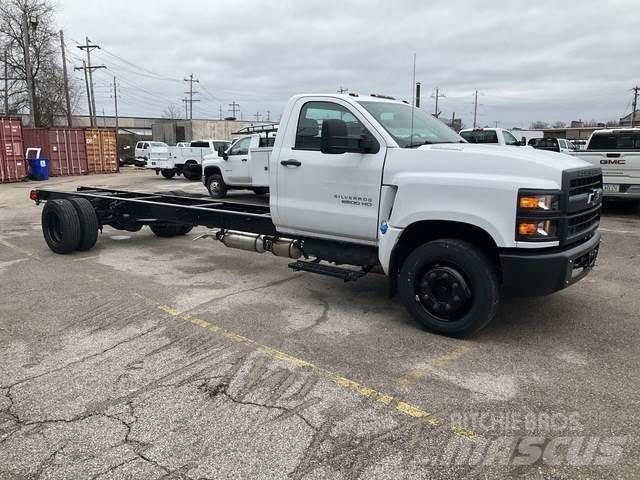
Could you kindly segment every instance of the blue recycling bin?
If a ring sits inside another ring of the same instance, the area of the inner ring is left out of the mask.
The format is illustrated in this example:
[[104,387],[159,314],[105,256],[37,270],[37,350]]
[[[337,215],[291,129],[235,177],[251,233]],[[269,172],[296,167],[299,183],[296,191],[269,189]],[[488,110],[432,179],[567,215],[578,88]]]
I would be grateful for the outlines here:
[[41,181],[48,180],[49,176],[49,162],[48,158],[44,158],[40,158],[32,159],[28,159],[30,170],[30,175],[31,179]]

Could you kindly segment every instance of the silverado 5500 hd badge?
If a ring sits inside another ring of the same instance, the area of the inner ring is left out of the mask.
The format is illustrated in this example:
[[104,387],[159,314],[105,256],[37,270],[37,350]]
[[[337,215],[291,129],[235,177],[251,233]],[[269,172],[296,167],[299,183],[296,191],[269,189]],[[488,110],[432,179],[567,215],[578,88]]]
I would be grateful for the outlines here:
[[369,207],[373,207],[373,200],[372,198],[353,195],[346,195],[334,194],[334,198],[340,200],[341,203],[345,205],[362,206]]

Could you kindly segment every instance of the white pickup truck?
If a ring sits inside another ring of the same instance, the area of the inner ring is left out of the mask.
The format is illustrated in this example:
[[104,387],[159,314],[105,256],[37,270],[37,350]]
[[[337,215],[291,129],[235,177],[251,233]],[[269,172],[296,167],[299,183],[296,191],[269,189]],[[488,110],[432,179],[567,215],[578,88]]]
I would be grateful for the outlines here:
[[215,230],[208,235],[232,248],[293,259],[289,268],[354,281],[367,274],[382,273],[389,277],[390,291],[397,294],[409,313],[426,328],[447,335],[464,335],[485,326],[496,313],[502,290],[529,295],[544,295],[563,289],[585,277],[595,264],[600,242],[599,224],[602,195],[602,169],[570,156],[526,148],[492,148],[470,144],[431,115],[402,102],[376,96],[313,94],[293,96],[286,106],[269,160],[269,205],[161,194],[81,187],[75,193],[38,188],[29,194],[32,201],[46,202],[41,219],[46,244],[57,254],[93,248],[102,225],[133,231],[147,224],[157,236],[166,237],[186,234],[196,224]]
[[247,127],[233,134],[243,135],[226,149],[220,149],[217,155],[207,155],[202,163],[203,183],[212,198],[225,198],[229,190],[236,189],[250,189],[257,195],[263,195],[269,192],[269,161],[278,128],[276,124]]
[[618,129],[609,129],[597,130],[593,132],[586,146],[586,150],[580,150],[573,153],[576,157],[600,167],[603,169],[604,195],[606,199],[625,200],[640,203],[640,128],[622,128]]
[[464,129],[460,131],[460,136],[461,136],[470,143],[479,144],[490,144],[502,146],[521,146],[521,142],[508,130],[501,128],[474,128],[472,129]]
[[168,147],[168,157],[166,161],[148,163],[147,168],[155,170],[157,174],[161,173],[165,178],[170,179],[176,175],[182,175],[189,180],[200,180],[202,173],[202,163],[205,156],[217,152],[220,147],[226,148],[231,142],[224,140],[195,140],[190,142],[188,147],[177,146],[175,147]]

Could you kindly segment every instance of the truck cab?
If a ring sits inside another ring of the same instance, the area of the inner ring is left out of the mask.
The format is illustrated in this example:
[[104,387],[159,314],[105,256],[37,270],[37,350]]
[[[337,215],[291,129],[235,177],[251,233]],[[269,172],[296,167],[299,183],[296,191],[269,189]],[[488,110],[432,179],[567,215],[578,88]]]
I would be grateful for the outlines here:
[[169,147],[169,155],[172,165],[161,173],[167,178],[171,178],[175,175],[182,175],[189,180],[200,180],[202,175],[202,164],[204,157],[216,152],[221,148],[225,148],[231,143],[227,140],[205,139],[203,140],[193,140],[186,146]]
[[459,132],[460,136],[470,143],[479,144],[489,144],[503,146],[521,146],[521,142],[508,130],[500,128],[475,128],[471,129],[464,129]]
[[240,135],[228,148],[219,150],[216,154],[208,154],[203,161],[203,183],[212,198],[224,198],[229,190],[247,189],[251,190],[257,195],[265,195],[269,190],[269,157],[274,144],[278,128],[277,124],[262,125],[246,127],[234,133],[234,135]]
[[604,195],[606,199],[629,201],[640,205],[640,128],[621,128],[617,129],[604,129],[594,131],[590,137],[585,150],[575,152],[576,157],[588,162],[603,169]]

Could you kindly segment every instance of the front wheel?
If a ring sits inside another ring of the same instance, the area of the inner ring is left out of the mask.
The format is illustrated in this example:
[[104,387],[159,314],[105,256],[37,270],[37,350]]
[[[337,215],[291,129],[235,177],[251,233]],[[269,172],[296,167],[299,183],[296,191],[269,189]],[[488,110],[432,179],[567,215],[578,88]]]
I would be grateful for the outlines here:
[[173,178],[175,175],[175,171],[173,170],[168,169],[165,169],[161,170],[161,173],[164,178],[169,179]]
[[484,327],[495,315],[499,301],[499,286],[495,269],[483,253],[470,243],[456,239],[442,239],[423,244],[412,252],[402,266],[399,281],[399,294],[404,305],[411,315],[427,329],[442,334],[454,336],[462,336],[470,334]]
[[215,174],[207,177],[205,184],[209,193],[212,198],[220,199],[226,197],[227,191],[227,187],[224,181],[222,176],[218,174]]

